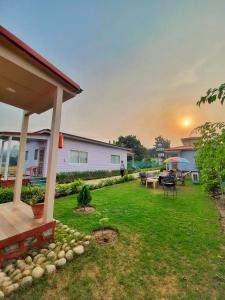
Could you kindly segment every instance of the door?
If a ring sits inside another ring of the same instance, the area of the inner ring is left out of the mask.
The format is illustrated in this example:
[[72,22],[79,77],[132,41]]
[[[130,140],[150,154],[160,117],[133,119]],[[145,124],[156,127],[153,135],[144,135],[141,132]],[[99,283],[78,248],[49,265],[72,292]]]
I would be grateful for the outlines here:
[[38,169],[38,176],[43,176],[44,159],[45,153],[45,148],[41,148],[40,150],[39,148],[39,154]]

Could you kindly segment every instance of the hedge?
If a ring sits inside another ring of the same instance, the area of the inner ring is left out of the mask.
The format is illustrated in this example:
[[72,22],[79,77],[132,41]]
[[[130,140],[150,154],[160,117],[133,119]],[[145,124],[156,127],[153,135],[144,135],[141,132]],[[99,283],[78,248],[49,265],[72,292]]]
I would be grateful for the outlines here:
[[[56,182],[61,184],[66,183],[70,183],[74,181],[79,179],[86,180],[97,179],[111,177],[120,175],[120,171],[118,170],[107,171],[105,170],[98,170],[96,171],[74,172],[62,172],[57,174],[56,178]],[[158,166],[157,168],[149,167],[150,168],[145,168],[141,169],[133,168],[127,169],[127,173],[130,174],[144,170],[158,169]]]
[[[84,181],[80,180],[77,180],[70,183],[62,184],[56,184],[55,196],[56,198],[73,194],[77,193],[82,185],[84,185]],[[92,190],[111,185],[125,182],[130,181],[136,179],[131,175],[124,175],[126,176],[120,178],[110,179],[103,180],[97,184],[93,184],[89,185],[90,189]],[[44,189],[43,187],[24,187],[22,188],[21,197],[21,201],[25,201],[29,199],[41,189],[45,190]],[[0,188],[0,204],[3,203],[9,202],[13,200],[13,196],[14,190],[13,188]]]

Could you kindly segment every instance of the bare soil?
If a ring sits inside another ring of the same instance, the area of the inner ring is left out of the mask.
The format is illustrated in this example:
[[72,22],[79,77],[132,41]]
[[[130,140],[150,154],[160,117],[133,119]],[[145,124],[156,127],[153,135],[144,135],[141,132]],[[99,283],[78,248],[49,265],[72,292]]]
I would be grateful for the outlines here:
[[100,229],[93,231],[93,235],[97,243],[104,245],[105,244],[110,244],[115,242],[118,238],[118,231],[115,230],[110,228],[105,228],[107,229]]
[[88,206],[84,207],[79,207],[74,209],[74,212],[84,214],[88,214],[92,213],[96,211],[96,208],[92,206]]

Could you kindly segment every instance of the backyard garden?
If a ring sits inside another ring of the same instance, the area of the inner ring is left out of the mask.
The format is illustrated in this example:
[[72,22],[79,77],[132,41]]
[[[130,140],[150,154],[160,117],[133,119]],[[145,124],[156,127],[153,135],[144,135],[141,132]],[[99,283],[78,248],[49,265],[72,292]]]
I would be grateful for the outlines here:
[[77,205],[77,195],[71,195],[56,199],[54,217],[71,228],[91,235],[95,229],[114,228],[118,234],[117,239],[107,245],[98,243],[93,240],[83,255],[78,257],[67,264],[53,276],[45,276],[28,287],[17,290],[9,299],[108,299],[225,299],[225,241],[220,226],[218,213],[213,202],[199,185],[193,185],[189,180],[185,186],[178,186],[178,197],[164,197],[162,189],[147,189],[136,180],[104,187],[91,191],[92,200],[89,204],[97,209],[93,212],[88,214],[75,212],[74,209]]

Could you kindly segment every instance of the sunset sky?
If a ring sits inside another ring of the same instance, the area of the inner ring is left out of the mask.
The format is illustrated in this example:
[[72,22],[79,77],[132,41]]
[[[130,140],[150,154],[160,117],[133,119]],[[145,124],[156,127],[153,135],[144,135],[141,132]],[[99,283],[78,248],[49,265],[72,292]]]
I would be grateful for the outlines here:
[[[0,23],[81,85],[84,90],[82,94],[64,104],[62,117],[61,130],[74,134],[106,141],[116,139],[119,135],[135,134],[146,147],[151,147],[156,136],[160,134],[172,140],[174,146],[180,144],[180,138],[188,136],[191,129],[207,121],[224,121],[225,107],[218,104],[208,105],[197,108],[196,101],[211,87],[216,87],[225,80],[225,0],[212,0],[142,0],[138,1],[126,0],[86,0],[37,0],[0,0]],[[0,103],[0,130],[20,130],[22,114],[19,110]],[[50,127],[50,111],[44,114],[32,116],[29,129],[31,131]]]

